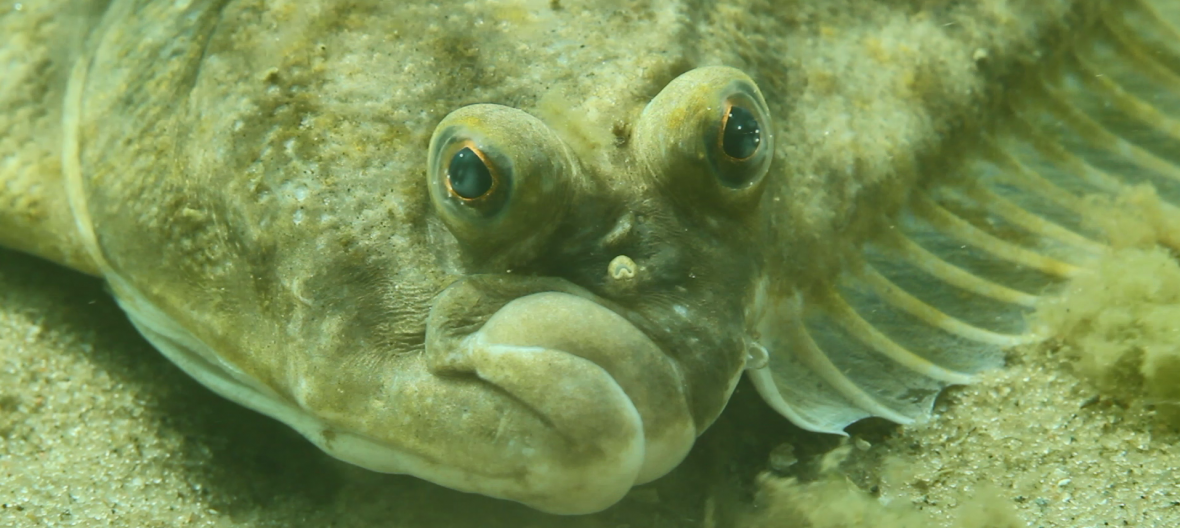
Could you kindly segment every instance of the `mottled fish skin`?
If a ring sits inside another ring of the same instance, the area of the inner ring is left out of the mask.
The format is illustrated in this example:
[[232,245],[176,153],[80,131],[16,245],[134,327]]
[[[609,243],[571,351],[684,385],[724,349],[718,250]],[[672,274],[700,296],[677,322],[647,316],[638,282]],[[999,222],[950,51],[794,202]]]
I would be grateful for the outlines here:
[[[761,2],[711,5],[619,2],[309,2],[115,0],[38,6],[41,19],[72,16],[69,35],[30,29],[0,42],[0,54],[19,55],[30,42],[61,39],[60,50],[39,69],[27,61],[13,78],[40,80],[46,90],[0,84],[0,99],[48,125],[38,134],[14,125],[0,153],[21,154],[0,175],[0,242],[103,277],[140,331],[168,357],[215,392],[286,422],[333,456],[379,471],[409,473],[454,488],[509,499],[554,513],[585,513],[611,506],[632,487],[669,472],[721,411],[744,369],[770,404],[802,428],[833,433],[868,415],[906,423],[927,415],[939,390],[1001,363],[1003,349],[1044,338],[1021,318],[1054,283],[1083,272],[1087,254],[1104,251],[1104,240],[1076,220],[1084,193],[1118,193],[1139,172],[1092,171],[1080,160],[1092,146],[1054,155],[1053,125],[1022,127],[1023,120],[1060,122],[1080,96],[1051,76],[1075,66],[1056,55],[1030,67],[1011,60],[1022,44],[996,50],[991,78],[1022,71],[1045,72],[1020,98],[987,128],[938,143],[928,115],[965,109],[901,104],[940,91],[939,74],[968,78],[990,111],[998,100],[975,70],[981,57],[921,63],[878,100],[811,75],[801,87],[784,50],[823,35],[789,7]],[[505,195],[467,201],[447,173],[464,145],[478,151]],[[1090,25],[1101,11],[1085,3],[1028,1],[1028,34],[1049,36],[1072,13]],[[729,159],[723,133],[730,105],[744,108],[760,126],[761,142],[750,158]],[[831,103],[868,138],[829,137],[797,107]],[[966,37],[917,16],[913,26],[947,40],[996,41],[985,29]],[[1158,22],[1165,44],[1174,28],[1143,4],[1129,3],[1113,13]],[[1067,169],[1047,184],[1028,173],[1030,145],[1043,145],[1041,167]],[[1120,147],[1115,152],[1168,177],[1175,164]],[[989,14],[965,3],[937,12],[954,23]],[[1177,73],[1173,54],[1155,58],[1165,89]],[[1110,146],[1101,134],[1075,118],[1071,130]],[[1143,43],[1093,62],[1114,66]],[[1162,122],[1133,100],[1125,108]],[[891,16],[866,1],[865,16]],[[893,133],[881,115],[907,124]],[[1082,177],[1091,187],[1069,187],[1068,177]],[[1040,116],[1051,101],[1067,109]]]
[[[740,189],[723,189],[706,169],[692,185],[669,180],[660,160],[625,147],[646,140],[625,129],[642,127],[641,111],[678,75],[689,69],[682,5],[648,6],[620,15],[612,34],[630,36],[625,50],[582,45],[603,38],[595,24],[584,35],[579,18],[598,19],[599,11],[532,5],[406,3],[114,2],[108,6],[70,72],[63,100],[63,185],[90,261],[76,267],[101,274],[143,335],[195,378],[229,398],[283,420],[334,456],[377,470],[415,474],[454,488],[512,499],[555,513],[590,513],[618,501],[632,485],[656,478],[674,467],[723,408],[745,364],[747,336],[743,308],[752,296],[759,261],[757,203],[766,166],[759,165]],[[510,161],[515,178],[507,212],[461,233],[446,202],[432,202],[427,155],[431,135],[467,134]],[[678,122],[647,128],[706,148],[718,145],[698,136],[717,120],[732,84],[760,105],[754,83],[736,69],[713,69],[683,84],[688,102],[664,98]],[[608,276],[609,264],[623,255],[635,265],[630,277]],[[766,129],[760,158],[770,159],[772,131]],[[559,40],[548,34],[556,26],[567,28]]]
[[[1180,10],[1173,2],[1126,2],[1079,10],[1077,28],[1042,51],[1042,59],[1009,78],[1011,86],[995,104],[991,125],[947,144],[935,162],[918,168],[926,177],[906,192],[905,202],[837,273],[837,279],[795,296],[763,299],[762,344],[772,350],[768,368],[750,372],[753,381],[768,402],[802,428],[839,434],[848,424],[871,415],[904,423],[927,416],[939,391],[948,384],[967,383],[980,370],[1001,365],[1005,349],[1054,337],[1052,328],[1031,327],[1025,320],[1061,283],[1088,273],[1091,265],[1117,247],[1147,243],[1180,249],[1180,125]],[[1136,217],[1150,234],[1126,241],[1118,228],[1119,216]],[[788,348],[795,353],[773,354]]]

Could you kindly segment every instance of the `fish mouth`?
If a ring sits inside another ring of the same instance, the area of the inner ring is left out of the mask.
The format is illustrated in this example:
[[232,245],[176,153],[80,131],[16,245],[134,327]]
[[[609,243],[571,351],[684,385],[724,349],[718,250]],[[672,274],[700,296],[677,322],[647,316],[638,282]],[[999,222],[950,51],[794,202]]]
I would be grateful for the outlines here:
[[437,376],[474,376],[534,415],[580,452],[578,464],[593,462],[594,469],[579,469],[562,477],[594,481],[589,485],[613,487],[611,504],[634,485],[645,483],[664,475],[684,460],[698,433],[690,408],[687,384],[680,365],[649,336],[605,300],[563,279],[478,275],[463,278],[447,287],[436,299],[428,316],[425,352],[429,369]]

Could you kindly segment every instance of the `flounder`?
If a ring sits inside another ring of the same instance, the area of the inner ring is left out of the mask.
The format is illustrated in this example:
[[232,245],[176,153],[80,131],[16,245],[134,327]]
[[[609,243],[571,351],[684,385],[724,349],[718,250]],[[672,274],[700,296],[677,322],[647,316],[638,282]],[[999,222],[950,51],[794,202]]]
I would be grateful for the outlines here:
[[[1,85],[0,243],[102,277],[139,331],[172,361],[213,391],[291,426],[330,455],[376,471],[412,474],[448,487],[518,501],[544,511],[569,514],[598,511],[675,467],[722,410],[744,371],[772,407],[805,430],[839,434],[851,423],[873,415],[904,424],[927,415],[939,390],[1002,364],[1004,349],[1048,337],[1023,317],[1060,281],[1079,275],[1111,242],[1087,216],[1100,209],[1094,202],[1146,183],[1166,198],[1180,197],[1180,8],[1161,0],[1090,9],[1085,32],[1021,76],[986,129],[959,134],[935,156],[898,152],[898,169],[880,181],[857,179],[861,166],[814,174],[792,163],[800,141],[839,141],[799,127],[774,36],[793,27],[772,5],[759,5],[766,24],[733,24],[732,6],[690,7],[676,3],[314,2],[110,0],[36,7],[49,16],[77,18],[78,33],[45,35],[33,27],[0,36],[0,53],[17,56],[37,38],[57,38],[59,72],[14,60]],[[1151,201],[1161,224],[1177,225],[1175,206]]]

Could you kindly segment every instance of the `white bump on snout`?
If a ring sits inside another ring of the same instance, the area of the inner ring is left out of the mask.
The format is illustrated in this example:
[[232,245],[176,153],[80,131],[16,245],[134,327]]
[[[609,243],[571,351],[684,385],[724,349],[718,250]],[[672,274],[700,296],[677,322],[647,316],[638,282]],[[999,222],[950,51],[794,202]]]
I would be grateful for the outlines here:
[[638,267],[633,260],[625,255],[618,255],[608,264],[608,274],[613,280],[622,281],[633,279],[638,271]]

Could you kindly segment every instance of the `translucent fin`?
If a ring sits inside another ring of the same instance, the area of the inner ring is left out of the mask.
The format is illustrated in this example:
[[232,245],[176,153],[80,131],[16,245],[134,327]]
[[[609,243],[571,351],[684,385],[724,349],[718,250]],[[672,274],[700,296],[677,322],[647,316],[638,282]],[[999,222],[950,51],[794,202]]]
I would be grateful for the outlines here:
[[1028,326],[1024,317],[1063,281],[1085,273],[1092,260],[1109,250],[1108,242],[1087,217],[1091,195],[1114,197],[1135,185],[1150,185],[1169,203],[1163,206],[1180,223],[1180,105],[1180,1],[1124,2],[1029,74],[1029,85],[1010,103],[1013,114],[979,142],[939,184],[914,190],[907,205],[894,217],[881,220],[892,228],[862,248],[860,260],[848,266],[829,288],[776,303],[764,302],[757,330],[770,355],[766,368],[749,371],[758,390],[772,406],[804,429],[840,434],[853,421],[874,415],[905,424],[928,415],[935,397],[944,386],[971,382],[977,372],[1002,365],[1004,349],[1044,338]]
[[[1002,365],[1002,349],[1038,339],[1024,328],[1023,315],[1035,305],[1040,286],[1056,281],[1056,277],[1005,259],[1032,250],[997,238],[919,194],[913,204],[895,220],[896,235],[865,247],[859,266],[842,274],[831,289],[768,308],[758,329],[762,344],[771,352],[768,367],[750,373],[753,381],[768,402],[802,428],[835,434],[856,420],[874,415],[905,424],[927,415],[938,392],[947,385],[969,383],[977,372]],[[1034,252],[1037,257],[1057,263],[1051,269],[1069,265]]]

